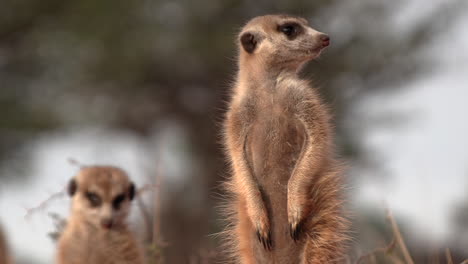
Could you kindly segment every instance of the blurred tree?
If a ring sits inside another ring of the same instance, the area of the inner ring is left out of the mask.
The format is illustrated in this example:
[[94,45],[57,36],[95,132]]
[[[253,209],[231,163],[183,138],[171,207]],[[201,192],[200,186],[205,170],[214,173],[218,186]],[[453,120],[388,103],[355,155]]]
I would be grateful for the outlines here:
[[[382,1],[363,0],[346,3],[326,0],[310,1],[236,1],[232,0],[170,1],[84,0],[80,1],[36,0],[2,0],[0,12],[0,110],[3,114],[0,124],[0,162],[23,169],[27,154],[21,147],[46,133],[72,127],[100,125],[113,129],[131,131],[146,139],[162,125],[161,121],[173,120],[182,126],[188,136],[189,152],[200,164],[201,169],[186,177],[191,180],[175,191],[165,193],[168,203],[163,206],[163,233],[171,244],[166,251],[168,263],[184,263],[199,252],[203,234],[219,231],[220,225],[215,219],[219,218],[213,209],[215,202],[208,192],[215,190],[225,170],[221,148],[218,143],[220,122],[224,111],[224,104],[236,66],[234,62],[236,54],[235,38],[238,28],[253,16],[269,13],[288,13],[301,15],[311,20],[311,24],[322,31],[331,33],[333,44],[320,61],[312,63],[306,70],[305,74],[313,73],[324,97],[329,102],[336,117],[339,147],[346,158],[369,166],[373,160],[363,152],[360,135],[363,125],[348,123],[349,111],[364,95],[379,89],[393,89],[422,71],[431,64],[416,54],[443,24],[448,24],[463,0],[454,1],[404,32],[390,28],[392,14],[398,11],[399,4]],[[203,209],[187,211],[186,199],[181,199],[195,186],[201,189]],[[371,123],[391,122],[395,117],[377,116]],[[0,177],[7,177],[8,173],[1,173]]]

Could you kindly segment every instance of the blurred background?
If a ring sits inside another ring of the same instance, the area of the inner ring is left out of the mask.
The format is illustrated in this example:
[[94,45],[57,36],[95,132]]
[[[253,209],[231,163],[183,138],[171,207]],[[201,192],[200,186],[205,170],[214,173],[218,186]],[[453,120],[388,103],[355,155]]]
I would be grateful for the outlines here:
[[[449,248],[455,264],[468,257],[468,163],[468,85],[468,2],[464,0],[408,0],[302,1],[279,0],[271,1],[201,0],[197,1],[105,0],[62,1],[58,0],[0,0],[0,222],[18,264],[52,263],[55,244],[49,233],[56,231],[57,219],[67,218],[70,202],[68,196],[59,194],[79,168],[67,161],[73,159],[84,165],[105,164],[118,166],[126,170],[140,187],[150,184],[158,185],[156,190],[146,191],[132,209],[131,226],[147,244],[149,254],[154,256],[154,263],[213,263],[223,258],[217,233],[223,230],[224,222],[217,208],[224,195],[219,185],[228,175],[220,141],[220,128],[231,84],[236,71],[236,35],[243,23],[255,16],[270,13],[288,13],[305,17],[313,27],[332,36],[332,44],[319,59],[310,63],[303,73],[304,78],[312,78],[335,115],[338,150],[351,168],[347,171],[349,209],[353,212],[353,240],[349,255],[351,262],[379,247],[385,247],[393,238],[385,212],[388,207],[393,213],[415,263],[445,263],[444,248]],[[378,263],[386,263],[383,257],[377,254]]]

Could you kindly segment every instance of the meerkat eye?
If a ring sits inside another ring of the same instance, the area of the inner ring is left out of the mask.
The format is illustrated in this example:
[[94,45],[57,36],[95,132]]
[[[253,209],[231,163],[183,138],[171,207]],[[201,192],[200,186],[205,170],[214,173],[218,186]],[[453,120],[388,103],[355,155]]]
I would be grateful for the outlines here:
[[281,30],[285,35],[290,36],[295,32],[295,28],[294,27],[290,25],[285,25],[287,26],[283,26],[282,25]]
[[86,195],[86,197],[90,203],[92,207],[97,207],[101,205],[102,201],[100,197],[96,194],[92,192],[86,192],[85,197]]
[[282,25],[278,26],[278,31],[282,32],[284,34],[290,39],[291,39],[297,36],[301,31],[301,27],[299,24],[289,22],[291,23],[286,23]]
[[122,203],[125,199],[126,198],[125,194],[121,194],[117,196],[116,197],[113,201],[112,204],[113,208],[117,210],[121,208],[120,207]]

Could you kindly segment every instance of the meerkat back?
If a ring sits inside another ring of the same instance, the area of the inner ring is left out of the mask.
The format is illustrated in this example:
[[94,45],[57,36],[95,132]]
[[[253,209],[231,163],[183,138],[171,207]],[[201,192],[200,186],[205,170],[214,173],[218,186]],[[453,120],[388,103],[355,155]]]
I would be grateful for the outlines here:
[[254,18],[246,24],[239,34],[239,70],[224,126],[225,145],[232,170],[232,177],[227,184],[228,190],[234,194],[234,199],[227,207],[230,214],[233,228],[229,234],[233,253],[241,264],[259,264],[274,263],[281,264],[298,263],[303,264],[334,263],[343,256],[346,224],[342,209],[341,192],[342,187],[340,169],[334,155],[333,138],[328,111],[313,88],[306,81],[299,78],[297,74],[305,63],[319,56],[322,50],[330,44],[328,36],[309,27],[306,19],[282,15],[268,15]]
[[71,214],[64,230],[59,239],[56,259],[58,264],[78,264],[82,263],[93,264],[144,264],[143,250],[128,227],[126,222],[132,200],[135,194],[135,186],[129,179],[125,172],[118,168],[105,166],[84,167],[68,184],[68,192],[72,199]]

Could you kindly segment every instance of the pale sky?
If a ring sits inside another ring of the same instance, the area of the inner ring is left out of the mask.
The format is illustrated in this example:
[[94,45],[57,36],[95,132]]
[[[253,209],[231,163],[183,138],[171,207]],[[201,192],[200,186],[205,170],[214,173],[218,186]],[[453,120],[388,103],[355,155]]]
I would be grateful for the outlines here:
[[462,16],[456,24],[438,37],[423,53],[435,59],[436,64],[432,73],[407,84],[400,92],[393,94],[376,94],[364,100],[358,114],[394,112],[405,114],[410,114],[408,122],[396,129],[377,129],[366,134],[368,147],[383,155],[385,162],[384,167],[389,170],[391,178],[384,187],[376,182],[362,182],[362,203],[374,203],[379,206],[383,201],[398,213],[411,220],[415,229],[440,239],[450,236],[450,218],[453,214],[454,205],[468,199],[465,191],[468,185],[468,124],[466,115],[468,108],[466,101],[468,97],[468,54],[464,52],[468,44],[468,33],[465,29],[468,25],[468,16]]

